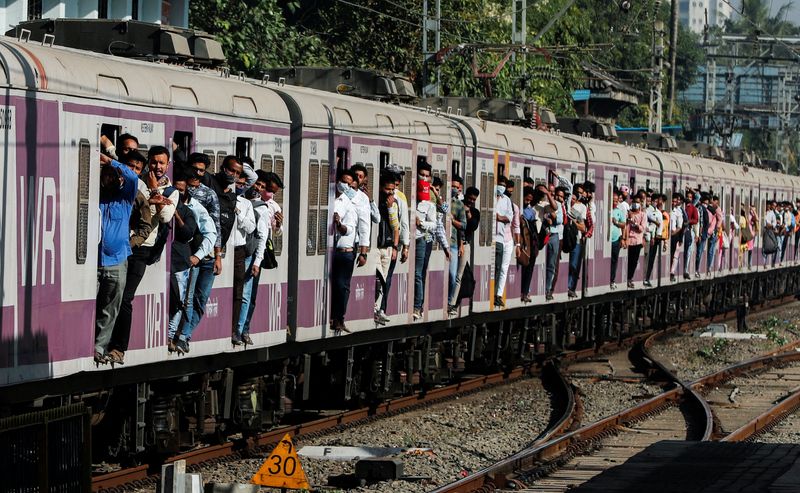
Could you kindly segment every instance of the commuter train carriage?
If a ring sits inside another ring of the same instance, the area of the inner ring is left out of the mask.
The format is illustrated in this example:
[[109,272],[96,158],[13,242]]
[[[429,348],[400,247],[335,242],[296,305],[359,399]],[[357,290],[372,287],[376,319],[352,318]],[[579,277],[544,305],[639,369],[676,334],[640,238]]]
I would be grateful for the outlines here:
[[[96,287],[97,245],[99,239],[98,190],[100,133],[112,136],[126,131],[139,136],[143,147],[175,144],[187,146],[186,150],[206,152],[215,162],[242,149],[256,158],[262,168],[279,171],[289,183],[289,114],[279,96],[269,90],[204,73],[168,69],[157,64],[126,61],[65,48],[56,49],[4,39],[0,45],[0,59],[5,79],[3,138],[4,144],[2,238],[3,304],[0,382],[4,384],[67,375],[94,369],[92,357]],[[131,365],[165,360],[169,256],[167,251],[158,263],[149,267],[136,295],[128,361]],[[229,348],[231,310],[232,256],[228,256],[209,300],[205,319],[197,330],[192,355],[212,354]],[[280,238],[277,242],[279,269],[260,281],[266,285],[253,333],[254,342],[261,345],[285,342],[287,278],[287,257]],[[267,300],[282,310],[266,310]],[[286,223],[295,220],[287,210]],[[282,196],[292,193],[288,186]]]
[[[299,173],[294,178],[293,189],[304,191],[292,199],[298,217],[305,213],[305,219],[291,224],[297,230],[289,233],[298,238],[290,267],[297,282],[298,307],[289,323],[296,328],[295,339],[301,341],[335,336],[329,328],[329,301],[330,289],[328,277],[321,274],[329,271],[333,248],[332,219],[336,169],[361,163],[368,171],[370,200],[378,200],[380,171],[389,164],[399,165],[405,172],[401,189],[410,201],[409,215],[414,211],[416,188],[416,162],[428,162],[433,166],[433,174],[448,184],[441,191],[449,197],[448,175],[451,163],[462,161],[463,141],[454,122],[428,114],[391,105],[280,84],[275,90],[282,95],[291,112],[293,122],[302,139],[294,143],[292,158]],[[352,332],[374,329],[375,279],[377,249],[373,248],[364,267],[355,267],[347,311],[347,327]],[[387,311],[392,324],[401,325],[411,322],[415,257],[412,228],[408,262],[396,265]],[[423,314],[426,321],[442,320],[446,311],[447,268],[442,251],[436,250],[431,256]],[[378,229],[372,227],[370,244],[375,245]]]

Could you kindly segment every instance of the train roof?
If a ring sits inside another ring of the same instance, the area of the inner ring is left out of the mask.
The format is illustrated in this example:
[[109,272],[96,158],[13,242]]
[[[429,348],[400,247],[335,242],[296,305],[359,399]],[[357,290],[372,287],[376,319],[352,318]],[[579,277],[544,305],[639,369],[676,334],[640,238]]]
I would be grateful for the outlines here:
[[[8,86],[110,101],[126,101],[153,107],[166,107],[228,115],[247,116],[256,119],[288,123],[290,119],[288,111],[280,96],[270,89],[242,82],[234,78],[221,77],[219,73],[194,70],[179,66],[127,59],[69,48],[22,42],[10,37],[2,37],[0,41],[0,60],[3,66],[3,82]],[[135,83],[139,80],[147,80],[147,84]]]

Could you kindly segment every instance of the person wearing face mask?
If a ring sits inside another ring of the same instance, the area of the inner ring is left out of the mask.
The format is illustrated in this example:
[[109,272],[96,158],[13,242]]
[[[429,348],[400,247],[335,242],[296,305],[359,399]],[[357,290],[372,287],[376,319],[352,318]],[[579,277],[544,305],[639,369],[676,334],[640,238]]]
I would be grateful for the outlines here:
[[569,299],[577,297],[576,291],[581,271],[583,257],[582,257],[584,242],[583,236],[586,232],[586,220],[588,211],[583,184],[577,184],[573,186],[573,192],[570,198],[570,206],[568,210],[568,216],[570,221],[574,223],[578,231],[578,238],[573,249],[569,253],[568,294]]
[[451,222],[450,249],[449,277],[448,288],[448,315],[456,315],[455,299],[458,294],[455,290],[457,276],[459,268],[460,260],[464,253],[464,234],[467,225],[466,208],[463,202],[463,179],[458,176],[454,176],[451,182],[451,195],[450,208],[451,214],[450,218]]
[[175,186],[180,194],[176,210],[173,240],[171,247],[170,288],[168,342],[183,348],[187,337],[180,333],[182,324],[187,322],[192,312],[193,295],[196,276],[196,266],[213,251],[217,234],[215,225],[205,208],[187,193],[187,176],[180,170],[175,175]]
[[505,307],[503,296],[508,269],[514,250],[514,240],[507,240],[506,231],[511,229],[514,212],[512,202],[506,194],[507,179],[500,174],[497,179],[497,184],[495,190],[495,201],[494,205],[495,221],[494,240],[495,244],[494,307]]
[[127,166],[101,153],[100,193],[99,206],[101,230],[100,242],[98,246],[98,261],[94,360],[97,365],[109,362],[108,347],[125,288],[127,263],[131,251],[129,238],[130,232],[129,224],[133,206],[138,192],[136,174]]
[[379,222],[380,218],[377,206],[370,198],[368,186],[369,180],[367,169],[363,164],[357,163],[350,167],[355,178],[352,187],[356,190],[356,194],[353,203],[355,205],[358,216],[358,224],[356,242],[356,247],[358,251],[358,256],[356,260],[359,267],[366,265],[370,248],[371,238],[371,224]]
[[381,299],[380,310],[384,316],[388,307],[388,300],[391,289],[394,270],[398,262],[405,263],[408,259],[411,236],[411,230],[409,216],[409,204],[408,199],[402,191],[402,182],[405,172],[399,165],[392,163],[384,168],[383,172],[394,178],[395,187],[394,194],[394,200],[398,210],[400,224],[399,235],[398,255],[390,262],[385,279],[385,290]]
[[[148,266],[158,262],[168,239],[171,223],[179,196],[178,191],[173,187],[167,175],[170,165],[168,150],[162,146],[152,146],[148,152],[147,160],[149,171],[141,180],[142,186],[137,181],[137,188],[147,197],[151,215],[151,231],[147,238],[132,250],[127,263],[125,287],[112,334],[112,341],[109,345],[109,359],[116,363],[123,363],[124,353],[127,349],[132,322],[133,310],[132,306],[136,292]],[[139,152],[126,148],[125,157]],[[132,146],[132,140],[128,138],[126,146]]]
[[449,204],[442,195],[442,191],[443,181],[437,176],[432,179],[430,191],[431,191],[431,202],[435,205],[437,214],[437,222],[434,234],[434,239],[444,253],[447,261],[451,259],[450,245],[445,228],[445,217],[449,211]]
[[350,285],[355,264],[355,243],[358,225],[358,215],[353,200],[356,195],[356,190],[352,186],[356,178],[351,170],[340,169],[337,174],[336,198],[334,203],[333,222],[334,242],[335,250],[332,263],[331,274],[331,330],[349,332],[344,322],[350,291]]
[[257,178],[256,183],[243,195],[246,199],[251,201],[256,225],[255,231],[247,236],[246,247],[246,254],[242,293],[242,302],[239,311],[235,329],[232,334],[232,345],[237,346],[243,344],[252,346],[253,342],[249,334],[249,326],[254,312],[257,295],[257,286],[259,281],[268,240],[272,237],[275,215],[277,206],[277,214],[280,214],[280,208],[273,198],[275,193],[283,188],[283,183],[275,173],[256,170]]
[[431,168],[429,164],[423,162],[418,168],[419,179],[417,183],[417,202],[415,223],[416,227],[415,236],[416,245],[415,258],[415,281],[413,321],[422,319],[428,265],[437,226],[437,213],[436,206],[431,200]]
[[397,260],[400,240],[400,228],[399,207],[395,195],[396,186],[394,173],[383,170],[380,181],[379,216],[377,243],[376,286],[376,294],[374,308],[374,322],[379,325],[385,325],[390,319],[382,309],[383,298],[388,295],[388,279],[391,262]]
[[[466,224],[463,236],[463,253],[460,255],[455,285],[452,291],[455,293],[453,303],[449,309],[450,315],[454,315],[458,313],[458,305],[463,298],[471,298],[474,287],[474,278],[472,274],[472,269],[466,269],[471,257],[471,246],[474,241],[474,234],[480,226],[480,213],[479,209],[475,207],[480,193],[478,189],[474,187],[468,187],[465,192],[463,202],[465,210]],[[462,295],[462,284],[466,286]]]
[[[237,194],[237,204],[235,210],[235,224],[232,234],[234,250],[233,279],[233,307],[231,323],[231,341],[234,346],[241,344],[241,334],[239,330],[239,322],[243,301],[243,291],[246,278],[246,273],[251,267],[248,261],[255,252],[255,248],[248,249],[248,237],[252,237],[250,244],[257,246],[260,241],[267,241],[252,238],[258,236],[256,229],[256,220],[252,202],[242,194]],[[240,182],[245,186],[246,180],[240,176],[237,180],[237,187]]]
[[626,241],[628,250],[627,283],[628,288],[634,288],[634,279],[644,241],[644,233],[646,229],[647,221],[646,216],[643,210],[640,197],[636,195],[631,204],[631,209],[628,214],[626,229]]

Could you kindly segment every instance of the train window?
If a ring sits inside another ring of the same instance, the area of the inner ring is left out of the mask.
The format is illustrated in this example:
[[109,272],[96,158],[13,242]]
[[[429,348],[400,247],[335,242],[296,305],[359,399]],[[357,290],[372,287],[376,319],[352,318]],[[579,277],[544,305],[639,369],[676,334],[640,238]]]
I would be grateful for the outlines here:
[[451,169],[452,176],[462,176],[460,162],[459,160],[452,160]]
[[[274,168],[271,170],[280,177],[284,182],[285,163],[283,156],[275,156],[274,163]],[[273,242],[274,252],[276,256],[280,255],[282,251],[283,235],[273,235]],[[284,194],[283,189],[279,189],[274,195],[273,200],[280,206],[283,211],[284,206],[283,201]],[[262,167],[263,165],[263,157],[262,159]]]
[[191,153],[192,147],[191,148],[193,134],[191,132],[175,131],[173,135],[173,143],[176,144],[178,149],[183,152],[184,158],[188,158],[189,154]]
[[315,255],[317,251],[318,225],[318,216],[320,189],[320,166],[317,160],[311,160],[309,166],[308,190],[307,197],[307,247],[306,251],[307,255]]
[[327,248],[327,240],[328,222],[327,224],[329,198],[330,166],[328,160],[322,160],[319,172],[319,206],[318,217],[319,221],[318,228],[317,254],[324,255]]
[[204,154],[208,157],[212,173],[216,171],[214,171],[215,165],[215,152],[212,150],[203,150],[203,154]]
[[[480,175],[479,187],[481,191],[479,198],[478,208],[483,216],[486,206],[486,198],[489,193],[487,176],[487,173],[483,172]],[[486,243],[486,224],[492,222],[490,217],[484,216],[484,220],[480,222],[479,229],[479,245],[484,246]]]
[[218,151],[216,157],[216,162],[213,169],[214,173],[216,173],[221,170],[222,170],[222,166],[225,158],[227,155],[226,153],[222,151]]
[[473,177],[471,172],[467,171],[465,179],[464,187],[464,191],[466,191],[466,188],[469,187],[474,186]]
[[[497,175],[498,177],[503,176],[505,176],[506,166],[505,162],[499,161],[498,160],[497,167]],[[494,182],[492,182],[492,185],[494,185]]]
[[338,147],[336,153],[336,167],[337,171],[341,169],[345,169],[349,167],[348,154],[348,148]]
[[618,177],[617,175],[613,175],[613,188],[615,191],[618,187]]
[[87,259],[88,247],[88,235],[90,184],[90,166],[91,146],[88,139],[81,139],[79,144],[78,167],[78,198],[76,248],[76,262],[79,264],[85,264]]
[[[575,184],[577,179],[577,173],[573,172],[570,175],[570,179],[571,183]],[[569,193],[573,192],[570,189]]]
[[273,171],[273,161],[271,156],[264,154],[262,154],[260,161],[260,169],[263,171],[269,172]]
[[390,156],[389,152],[381,151],[379,154],[379,166],[381,171],[387,167],[390,163]]
[[531,169],[529,166],[525,166],[523,169],[523,181],[530,179],[531,179]]
[[634,194],[636,189],[635,186],[635,177],[630,177],[629,182],[631,196],[632,195]]
[[251,156],[252,144],[253,138],[238,137],[236,138],[235,153],[236,157],[240,159]]
[[651,182],[651,180],[650,179],[646,179],[646,183],[645,188],[646,190],[650,190]]
[[[672,190],[677,190],[678,188],[677,180],[673,179],[672,184]],[[669,198],[671,201],[671,196]]]
[[117,142],[117,138],[122,134],[122,127],[118,125],[108,124],[101,124],[101,136],[107,137],[115,146]]

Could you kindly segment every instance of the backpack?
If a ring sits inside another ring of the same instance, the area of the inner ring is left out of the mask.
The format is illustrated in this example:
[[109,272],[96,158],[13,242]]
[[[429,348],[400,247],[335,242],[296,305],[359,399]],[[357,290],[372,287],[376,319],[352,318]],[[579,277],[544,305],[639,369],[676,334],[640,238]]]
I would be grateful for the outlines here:
[[233,192],[225,192],[217,194],[219,205],[221,236],[221,243],[223,247],[226,245],[234,227],[236,218],[235,216],[235,212],[237,201],[237,195]]
[[[147,266],[157,263],[160,259],[172,228],[171,223],[159,223],[156,238],[154,244],[150,249],[149,255],[144,259]],[[162,194],[165,198],[171,196],[177,189],[173,186],[168,186],[163,192]],[[154,220],[158,219],[154,216]]]
[[561,249],[563,253],[570,253],[574,249],[577,244],[578,240],[578,229],[574,222],[575,221],[571,221],[563,226],[563,236],[561,245]]
[[744,227],[740,227],[741,233],[741,237],[740,239],[741,243],[747,243],[753,239],[753,234],[748,221],[745,221]]
[[763,234],[763,241],[762,250],[765,255],[770,255],[776,253],[778,249],[778,241],[776,235],[772,229],[764,229]]
[[474,291],[476,283],[473,275],[472,268],[469,262],[466,263],[461,279],[461,284],[459,292],[457,298],[457,302],[460,303],[462,299],[468,298],[472,298]]

